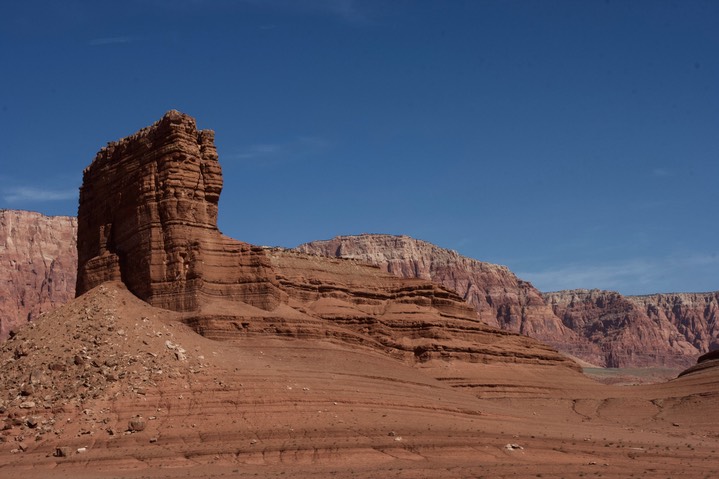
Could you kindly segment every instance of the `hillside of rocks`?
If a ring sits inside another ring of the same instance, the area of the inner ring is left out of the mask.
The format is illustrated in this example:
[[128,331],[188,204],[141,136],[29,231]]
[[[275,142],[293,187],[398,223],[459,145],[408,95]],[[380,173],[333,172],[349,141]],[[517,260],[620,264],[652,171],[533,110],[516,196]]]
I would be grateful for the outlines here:
[[658,323],[666,321],[673,325],[686,340],[696,348],[698,354],[702,354],[719,349],[719,291],[703,293],[670,293],[639,296],[628,296],[629,300],[644,310],[649,318]]
[[5,340],[11,332],[19,330],[29,322],[37,319],[39,315],[67,302],[74,297],[77,265],[76,240],[77,222],[75,218],[60,216],[50,217],[35,212],[11,210],[0,210],[0,341]]
[[677,368],[688,367],[696,361],[697,357],[719,347],[719,332],[717,322],[719,315],[719,292],[659,294],[643,296],[624,296],[615,292],[599,290],[571,290],[544,294],[544,298],[566,325],[598,344],[606,354],[607,367],[625,367],[629,366],[648,367],[663,366]]

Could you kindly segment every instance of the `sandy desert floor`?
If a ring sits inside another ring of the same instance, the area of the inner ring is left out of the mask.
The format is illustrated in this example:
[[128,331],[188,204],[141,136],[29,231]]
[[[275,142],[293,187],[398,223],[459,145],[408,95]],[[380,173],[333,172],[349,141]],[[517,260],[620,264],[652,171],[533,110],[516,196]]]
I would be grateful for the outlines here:
[[637,386],[602,385],[575,371],[560,367],[452,362],[404,363],[372,350],[329,341],[259,337],[220,342],[201,337],[182,323],[182,315],[152,308],[117,285],[104,285],[42,319],[1,347],[4,428],[0,445],[0,477],[46,478],[171,478],[272,477],[399,478],[604,477],[711,478],[719,468],[719,421],[715,412],[719,397],[719,368],[708,368],[665,383]]

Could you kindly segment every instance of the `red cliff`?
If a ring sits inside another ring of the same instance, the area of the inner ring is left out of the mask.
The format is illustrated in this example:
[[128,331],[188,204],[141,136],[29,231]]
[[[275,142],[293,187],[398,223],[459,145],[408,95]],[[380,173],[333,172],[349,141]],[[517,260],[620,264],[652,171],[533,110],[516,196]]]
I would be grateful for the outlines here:
[[489,325],[538,339],[566,353],[596,364],[602,363],[601,350],[564,325],[542,298],[541,293],[528,282],[520,279],[506,267],[479,261],[459,255],[456,251],[441,248],[430,243],[409,237],[379,234],[364,234],[353,236],[342,236],[324,241],[316,241],[296,247],[297,251],[324,256],[350,258],[379,266],[383,270],[404,278],[420,278],[433,281],[457,293],[478,312],[480,320]]
[[563,319],[564,323],[600,346],[605,353],[607,367],[658,367],[685,368],[694,363],[698,356],[719,345],[717,325],[718,293],[659,294],[646,296],[624,296],[615,292],[596,290],[573,290],[545,293],[545,298],[557,315]]
[[11,331],[16,331],[35,319],[41,314],[69,301],[74,295],[76,271],[76,235],[77,223],[75,218],[67,217],[49,217],[38,213],[26,211],[0,210],[0,303],[0,340],[4,340]]
[[78,217],[78,264],[77,295],[81,294],[108,280],[120,280],[137,296],[155,306],[179,311],[196,310],[204,296],[233,298],[269,310],[278,304],[281,294],[270,274],[265,255],[252,246],[222,236],[216,226],[219,196],[222,188],[222,177],[214,142],[214,132],[197,129],[193,118],[171,110],[157,123],[102,149],[89,167],[84,170]]

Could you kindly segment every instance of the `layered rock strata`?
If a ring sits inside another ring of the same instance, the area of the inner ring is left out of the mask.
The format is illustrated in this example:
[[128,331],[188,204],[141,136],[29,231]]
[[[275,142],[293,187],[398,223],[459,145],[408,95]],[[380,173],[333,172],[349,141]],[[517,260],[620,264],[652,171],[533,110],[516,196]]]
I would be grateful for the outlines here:
[[420,278],[433,281],[457,293],[478,312],[481,321],[492,326],[538,339],[562,351],[595,364],[603,364],[602,351],[595,345],[564,325],[542,298],[541,293],[528,282],[520,279],[506,267],[479,261],[459,255],[456,251],[441,248],[430,243],[402,235],[365,234],[353,236],[342,236],[324,241],[316,241],[298,246],[296,250],[305,253],[331,257],[349,258],[378,266],[382,270],[404,278]]
[[660,294],[644,296],[624,296],[616,292],[597,290],[573,290],[548,293],[543,296],[566,325],[587,337],[601,347],[605,355],[607,367],[653,367],[662,366],[676,368],[686,368],[695,362],[698,356],[719,346],[719,332],[717,321],[719,314],[719,293]]
[[61,216],[49,217],[36,212],[8,210],[0,210],[0,295],[0,341],[6,339],[11,331],[16,331],[35,319],[42,313],[50,310],[70,300],[74,295],[76,275],[76,237],[77,223],[75,218]]
[[713,350],[700,356],[697,361],[697,364],[683,371],[679,375],[680,377],[686,375],[708,370],[714,372],[719,371],[719,350]]
[[220,296],[248,303],[263,309],[271,309],[279,304],[282,294],[270,272],[265,253],[257,248],[222,236],[216,226],[219,196],[222,188],[222,177],[212,130],[197,130],[194,119],[175,111],[170,111],[157,123],[129,137],[107,145],[84,172],[78,216],[78,263],[77,296],[108,280],[120,280],[137,296],[155,306],[178,311],[196,310],[204,296]]
[[476,362],[496,361],[562,365],[576,369],[576,364],[538,342],[484,325],[458,295],[427,280],[398,278],[369,265],[249,245],[223,236],[215,225],[222,178],[211,130],[198,131],[193,118],[172,110],[157,123],[102,149],[84,173],[79,206],[77,295],[81,295],[103,282],[120,281],[136,296],[154,306],[185,313],[185,321],[201,334],[218,340],[260,335],[275,335],[308,338],[327,338],[371,347],[411,361],[454,358]]
[[663,324],[667,322],[673,326],[680,335],[697,350],[692,354],[702,354],[719,349],[719,292],[709,292],[705,293],[669,293],[626,297],[633,303],[642,309],[651,320],[658,324]]
[[297,247],[297,251],[331,257],[350,258],[376,265],[386,271],[402,277],[418,277],[432,280],[456,292],[478,311],[480,319],[485,323],[539,339],[568,354],[601,367],[647,367],[681,369],[692,365],[699,355],[719,347],[717,319],[719,315],[719,292],[705,293],[676,293],[641,296],[623,296],[619,293],[595,290],[575,290],[542,294],[529,283],[518,278],[505,267],[474,260],[426,242],[403,236],[364,234],[308,243]]

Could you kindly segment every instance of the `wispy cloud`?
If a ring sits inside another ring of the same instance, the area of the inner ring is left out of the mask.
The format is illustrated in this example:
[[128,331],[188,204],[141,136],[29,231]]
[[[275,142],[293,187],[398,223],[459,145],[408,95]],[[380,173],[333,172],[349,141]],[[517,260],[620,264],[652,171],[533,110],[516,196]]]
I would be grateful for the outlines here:
[[263,163],[275,163],[307,158],[320,153],[330,147],[331,143],[324,139],[318,137],[302,136],[291,141],[283,143],[261,143],[238,148],[235,151],[223,156],[223,159],[236,160],[251,160]]
[[279,154],[283,151],[283,146],[278,144],[257,144],[248,147],[245,149],[230,155],[230,159],[258,159],[275,156]]
[[595,288],[613,290],[618,290],[628,282],[643,284],[649,282],[656,269],[655,265],[642,261],[631,261],[623,263],[595,265],[583,265],[575,264],[539,272],[517,272],[518,276],[531,282],[542,291],[553,291],[567,289],[576,289],[580,288],[589,289]]
[[13,187],[3,190],[2,196],[4,201],[11,204],[16,204],[22,202],[46,202],[70,200],[78,197],[78,189],[54,190],[45,189],[34,187]]
[[356,0],[305,0],[301,1],[293,0],[241,0],[245,3],[251,4],[267,8],[289,12],[331,15],[352,23],[364,23],[368,21],[367,12],[361,8]]
[[346,20],[353,21],[353,22],[366,20],[365,16],[359,8],[354,0],[319,0],[320,7],[327,9],[330,12]]
[[[179,10],[188,13],[201,12],[210,12],[220,14],[233,13],[249,5],[254,8],[272,12],[290,15],[306,15],[323,16],[340,20],[346,23],[358,26],[367,25],[373,23],[373,18],[378,12],[377,7],[369,7],[367,3],[355,0],[215,0],[211,1],[203,0],[174,0],[170,2],[166,0],[143,0],[143,8],[147,3],[156,8],[171,10],[174,14]],[[276,24],[256,27],[261,30],[267,27],[276,28]]]
[[98,38],[90,40],[89,45],[94,46],[98,46],[113,45],[131,43],[134,39],[131,37],[121,36],[119,37],[112,37]]
[[[673,283],[675,278],[690,276],[695,271],[714,271],[719,264],[719,254],[692,254],[657,258],[647,258],[596,264],[572,264],[544,271],[518,272],[516,276],[530,281],[541,291],[554,291],[568,289],[601,289],[618,291],[627,294],[641,294],[649,292],[667,292],[665,284]],[[719,287],[717,284],[709,289]]]
[[671,175],[670,171],[664,168],[654,168],[652,171],[652,175],[656,177],[667,177]]

